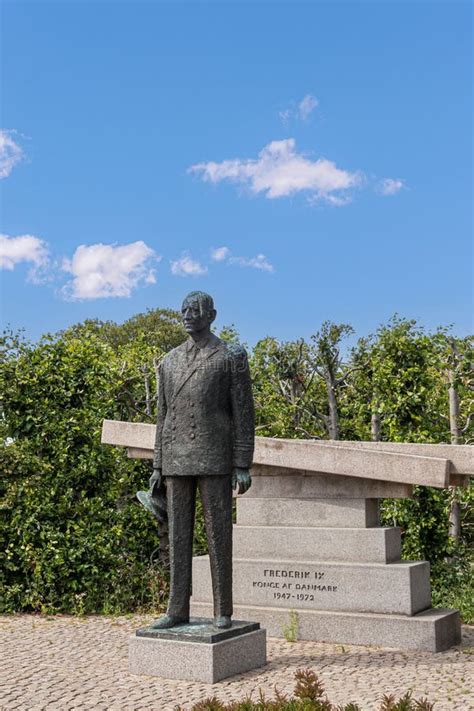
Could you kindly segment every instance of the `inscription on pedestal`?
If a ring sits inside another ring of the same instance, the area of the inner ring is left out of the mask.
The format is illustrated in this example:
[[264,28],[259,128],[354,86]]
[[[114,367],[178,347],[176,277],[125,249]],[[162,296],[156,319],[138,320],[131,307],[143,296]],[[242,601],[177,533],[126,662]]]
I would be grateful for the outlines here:
[[[316,593],[337,593],[339,586],[330,582],[327,578],[326,571],[318,570],[268,568],[264,568],[261,575],[251,581],[253,591],[268,590],[272,599],[276,601],[294,601],[300,603],[306,602],[310,603],[316,601]],[[266,600],[269,597],[265,595]]]
[[274,596],[277,599],[290,599],[290,597],[295,597],[295,599],[310,599],[306,593],[310,591],[315,592],[336,592],[339,586],[329,583],[326,579],[326,573],[321,570],[311,571],[298,569],[292,570],[274,568],[274,569],[267,568],[263,570],[263,579],[257,579],[252,581],[253,588],[268,588],[277,591]]
[[[282,561],[234,559],[234,601],[236,605],[259,606],[303,610],[327,610],[412,615],[430,606],[429,564],[404,562],[388,564],[367,564],[330,562],[300,563]],[[202,557],[193,559],[193,601],[205,602],[211,599],[212,586],[208,558]]]

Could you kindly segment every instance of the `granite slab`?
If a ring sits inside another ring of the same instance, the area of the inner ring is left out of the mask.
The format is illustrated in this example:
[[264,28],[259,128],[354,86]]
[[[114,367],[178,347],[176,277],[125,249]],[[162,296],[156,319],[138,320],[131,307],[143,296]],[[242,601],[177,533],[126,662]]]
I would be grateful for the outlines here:
[[208,644],[219,642],[244,634],[257,630],[261,627],[258,622],[252,622],[236,620],[232,620],[232,626],[227,629],[218,629],[214,627],[212,618],[193,617],[195,618],[190,618],[189,623],[178,624],[171,628],[163,629],[155,629],[151,626],[149,626],[137,629],[136,634],[139,637],[145,637],[155,639],[165,639],[177,641],[187,641]]

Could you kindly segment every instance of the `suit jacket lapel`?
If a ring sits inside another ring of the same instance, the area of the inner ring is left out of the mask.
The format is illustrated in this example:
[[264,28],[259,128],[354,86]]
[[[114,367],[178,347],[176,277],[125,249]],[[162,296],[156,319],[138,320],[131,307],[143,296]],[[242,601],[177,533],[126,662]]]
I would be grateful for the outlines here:
[[[201,366],[203,361],[208,359],[220,350],[220,344],[216,338],[216,342],[211,341],[207,347],[203,349],[201,358],[195,360],[192,365],[188,367],[182,375],[177,381],[174,390],[172,398],[174,400],[185,384]],[[184,366],[186,369],[186,357],[184,352],[182,357]]]

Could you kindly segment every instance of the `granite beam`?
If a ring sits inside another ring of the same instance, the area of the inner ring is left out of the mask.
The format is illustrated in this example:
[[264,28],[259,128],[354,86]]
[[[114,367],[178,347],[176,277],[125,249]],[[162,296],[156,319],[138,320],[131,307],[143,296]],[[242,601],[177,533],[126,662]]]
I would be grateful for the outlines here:
[[[474,470],[474,462],[470,447],[461,445],[455,447],[451,445],[411,444],[355,442],[337,442],[321,440],[290,440],[256,437],[254,461],[257,465],[326,473],[372,480],[379,480],[410,484],[418,484],[442,488],[451,485],[450,476],[456,477],[456,484]],[[144,451],[153,449],[154,444],[155,426],[150,424],[103,420],[102,442],[127,447],[131,455],[134,451],[140,458],[145,458]]]
[[285,469],[256,465],[252,466],[252,485],[243,498],[259,498],[334,499],[338,500],[360,498],[360,499],[403,498],[412,497],[413,488],[411,485],[385,481],[370,480],[353,477]]

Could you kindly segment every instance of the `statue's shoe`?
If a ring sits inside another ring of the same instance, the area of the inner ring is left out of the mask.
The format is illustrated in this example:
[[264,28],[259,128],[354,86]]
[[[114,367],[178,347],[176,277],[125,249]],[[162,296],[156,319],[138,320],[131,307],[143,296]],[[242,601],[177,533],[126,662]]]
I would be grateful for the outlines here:
[[214,626],[218,629],[227,629],[231,627],[232,625],[231,617],[229,616],[220,616],[214,618]]
[[181,618],[166,614],[161,617],[157,621],[150,625],[151,629],[168,629],[180,624],[186,624],[189,622],[189,618]]

